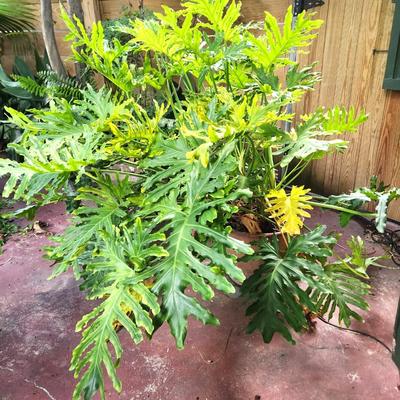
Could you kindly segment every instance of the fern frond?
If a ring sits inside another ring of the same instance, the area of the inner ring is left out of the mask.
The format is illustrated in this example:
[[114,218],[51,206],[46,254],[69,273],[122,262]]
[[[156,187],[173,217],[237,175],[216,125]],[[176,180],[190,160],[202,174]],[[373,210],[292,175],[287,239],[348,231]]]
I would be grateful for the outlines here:
[[54,71],[45,70],[43,71],[39,71],[37,75],[42,83],[43,88],[45,95],[53,97],[60,97],[65,98],[69,100],[82,98],[82,85],[78,82],[76,78],[70,77],[61,77],[57,75]]
[[51,98],[58,97],[70,100],[78,99],[82,98],[82,86],[74,77],[59,77],[54,71],[48,70],[41,70],[43,71],[38,71],[36,77],[28,75],[20,75],[16,74],[12,75],[14,80],[19,83],[20,87],[38,98],[53,97]]
[[43,97],[46,95],[46,91],[45,87],[36,80],[34,78],[27,76],[22,76],[15,75],[11,76],[18,82],[19,82],[20,86],[28,92],[38,97]]

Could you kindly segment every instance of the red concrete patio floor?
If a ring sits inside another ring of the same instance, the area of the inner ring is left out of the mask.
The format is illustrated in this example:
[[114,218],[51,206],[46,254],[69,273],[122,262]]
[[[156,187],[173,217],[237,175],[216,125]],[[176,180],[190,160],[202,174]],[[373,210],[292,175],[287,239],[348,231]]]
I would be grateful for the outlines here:
[[[153,341],[134,346],[124,332],[122,338],[125,350],[119,373],[123,383],[122,393],[118,396],[108,387],[108,399],[197,400],[317,400],[399,399],[398,374],[387,350],[369,338],[337,329],[318,321],[316,333],[297,336],[297,346],[290,345],[277,336],[269,346],[263,343],[259,334],[248,335],[244,332],[246,324],[244,313],[245,306],[242,299],[218,295],[210,307],[221,320],[221,327],[203,326],[195,321],[191,321],[186,347],[183,351],[176,350],[166,325],[156,333]],[[74,385],[74,379],[68,370],[71,351],[79,340],[79,334],[74,333],[75,322],[90,308],[70,274],[51,281],[46,280],[50,272],[49,262],[43,260],[41,247],[48,242],[46,236],[30,233],[23,236],[15,236],[6,245],[0,260],[0,400],[70,400]],[[355,323],[353,327],[372,333],[391,346],[393,324],[400,291],[400,271],[371,269],[373,291],[370,299],[371,311],[365,315],[365,324]],[[49,222],[49,232],[60,232],[67,224],[62,206],[51,206],[41,212],[40,219]],[[337,217],[330,213],[318,213],[314,219],[338,230]],[[362,228],[355,222],[346,231],[344,239],[350,234],[363,234]],[[378,247],[371,243],[368,250],[375,251]]]

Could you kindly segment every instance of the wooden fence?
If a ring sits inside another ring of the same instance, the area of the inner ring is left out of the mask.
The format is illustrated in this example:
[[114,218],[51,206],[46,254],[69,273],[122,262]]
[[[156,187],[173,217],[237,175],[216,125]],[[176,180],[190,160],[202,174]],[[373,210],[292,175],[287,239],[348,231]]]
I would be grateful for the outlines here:
[[[364,108],[369,115],[369,119],[360,129],[357,134],[348,135],[351,145],[345,153],[332,155],[326,159],[314,163],[309,170],[308,181],[313,189],[321,193],[339,193],[358,187],[367,185],[370,176],[376,175],[388,184],[400,186],[400,92],[382,90],[383,81],[394,11],[393,0],[328,0],[325,5],[318,10],[318,16],[326,21],[319,35],[305,61],[320,60],[318,68],[322,73],[323,80],[315,92],[308,96],[302,108],[302,112],[307,113],[319,106],[331,106],[338,103],[347,106],[353,105],[358,109]],[[394,203],[389,216],[400,221],[400,207]]]
[[[129,6],[136,8],[139,1],[135,0],[82,0],[85,17],[85,25],[89,27],[95,21],[115,18],[121,15],[123,8]],[[264,11],[267,10],[281,19],[292,1],[289,0],[244,0],[242,7],[244,21],[263,19]],[[71,72],[74,66],[67,60],[70,55],[69,46],[64,40],[67,31],[63,22],[60,16],[60,0],[52,0],[53,16],[55,27],[55,34],[61,57],[66,61],[67,67]],[[4,47],[1,51],[1,63],[6,70],[10,70],[14,61],[14,50],[10,42],[5,42]],[[144,0],[144,4],[146,8],[156,11],[161,11],[161,5],[164,4],[174,8],[179,8],[181,2],[176,0],[168,0],[164,1],[158,0]],[[38,34],[35,40],[37,41],[36,45],[41,51],[43,48],[43,42],[40,33],[40,0],[31,0],[30,2],[36,11],[37,18],[36,27]],[[61,0],[62,3],[67,1]]]
[[[357,187],[367,185],[371,175],[376,175],[387,183],[400,186],[400,92],[382,90],[382,86],[395,4],[391,0],[327,0],[325,5],[317,9],[317,16],[326,21],[308,55],[301,56],[301,63],[320,62],[316,68],[322,72],[323,80],[314,92],[310,93],[297,111],[304,113],[310,112],[319,106],[331,106],[337,104],[347,106],[353,105],[359,110],[364,108],[369,115],[369,119],[356,134],[347,136],[352,146],[343,154],[336,154],[314,163],[307,173],[307,183],[316,191],[323,193],[337,193],[347,191]],[[94,20],[114,18],[118,16],[125,5],[136,5],[136,0],[83,0],[86,22],[89,26]],[[266,9],[281,20],[292,0],[242,0],[242,12],[244,20],[261,20]],[[60,52],[63,58],[69,57],[69,46],[63,40],[65,29],[60,21],[58,0],[53,0],[54,17],[56,26],[56,36],[60,46]],[[180,2],[175,0],[143,0],[147,8],[159,11],[162,3],[178,9]],[[1,61],[8,67],[11,63],[11,48],[6,47]],[[396,207],[391,210],[391,217],[400,220],[400,207]],[[38,0],[31,0],[39,10]]]

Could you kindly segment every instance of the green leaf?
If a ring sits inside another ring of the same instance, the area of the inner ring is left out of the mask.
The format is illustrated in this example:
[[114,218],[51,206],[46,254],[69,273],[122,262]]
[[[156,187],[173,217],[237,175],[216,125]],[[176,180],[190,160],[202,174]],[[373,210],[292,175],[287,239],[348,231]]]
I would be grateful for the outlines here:
[[[99,391],[101,399],[105,399],[103,368],[107,371],[114,387],[117,391],[121,391],[121,383],[116,373],[116,369],[122,354],[122,347],[117,332],[119,327],[125,328],[134,342],[139,344],[143,339],[142,329],[150,335],[154,329],[152,318],[160,311],[157,298],[143,282],[143,278],[128,264],[131,257],[139,258],[146,263],[154,257],[160,256],[157,251],[150,252],[145,248],[146,256],[138,247],[133,255],[131,251],[131,233],[130,229],[124,229],[122,236],[114,232],[110,234],[104,234],[102,246],[97,257],[87,266],[86,274],[102,274],[101,286],[93,289],[89,295],[89,299],[103,299],[101,303],[77,323],[76,331],[82,331],[82,340],[74,350],[71,363],[71,369],[79,380],[73,395],[73,400],[80,400],[82,395],[86,399],[90,399]],[[155,241],[142,228],[140,219],[135,221],[134,229],[139,231],[142,243]]]
[[33,78],[35,76],[34,75],[31,69],[25,61],[21,58],[17,56],[16,58],[15,56],[15,60],[13,68],[13,72],[19,75],[26,76]]
[[299,63],[291,66],[288,71],[286,75],[286,83],[288,91],[301,90],[309,90],[314,87],[315,84],[321,80],[320,73],[316,72],[311,72],[314,65],[304,67],[300,69]]
[[25,218],[29,220],[33,220],[38,209],[38,205],[29,205],[27,206],[26,206],[11,212],[2,214],[3,217],[10,218]]
[[89,86],[80,99],[71,104],[66,100],[57,100],[52,103],[50,109],[34,110],[32,119],[17,111],[10,108],[5,109],[10,115],[9,122],[21,128],[24,132],[20,142],[8,146],[25,159],[23,163],[18,163],[8,160],[0,160],[0,176],[10,175],[4,191],[4,197],[14,194],[15,198],[31,202],[48,203],[59,199],[60,191],[71,176],[78,182],[86,170],[100,162],[111,162],[118,157],[142,157],[149,149],[155,139],[159,121],[164,111],[164,107],[158,107],[155,118],[148,117],[142,108],[132,100],[120,102],[110,91],[103,88],[98,92]]
[[63,170],[60,171],[56,166],[52,172],[51,168],[46,168],[39,164],[35,165],[30,165],[27,163],[20,164],[15,161],[4,159],[0,159],[0,176],[10,175],[5,185],[2,193],[3,197],[10,197],[12,193],[15,199],[22,199],[31,202],[34,200],[39,203],[45,201],[50,202],[57,194],[58,190],[64,186],[67,180],[69,171]]
[[290,242],[285,254],[281,254],[278,241],[275,236],[271,241],[264,239],[257,243],[258,250],[255,257],[261,261],[261,265],[244,283],[242,287],[242,294],[248,298],[252,303],[247,310],[247,315],[252,315],[248,328],[249,333],[259,329],[265,342],[270,342],[275,333],[279,333],[290,342],[294,343],[290,328],[298,332],[307,328],[307,320],[305,316],[304,307],[311,311],[315,311],[315,307],[307,292],[300,284],[301,281],[311,287],[319,287],[318,278],[324,275],[324,271],[319,261],[332,255],[331,246],[337,242],[332,236],[323,236],[325,227],[321,226],[306,234],[294,237]]
[[281,30],[277,19],[268,12],[265,13],[264,30],[265,34],[260,36],[249,35],[248,37],[251,47],[245,50],[245,54],[254,62],[268,71],[273,67],[277,68],[295,63],[289,59],[289,53],[295,48],[305,47],[310,45],[312,39],[317,35],[313,32],[322,25],[323,20],[311,20],[312,14],[303,13],[298,16],[293,27],[292,26],[293,18],[292,7],[289,7],[285,17],[283,29]]
[[[145,211],[145,215],[156,215],[156,223],[161,223],[160,230],[166,233],[168,256],[153,268],[152,272],[156,277],[153,290],[162,300],[160,319],[168,322],[179,348],[183,347],[187,329],[187,319],[191,315],[206,324],[217,324],[218,320],[198,300],[187,293],[188,286],[204,300],[210,300],[214,295],[211,285],[226,293],[234,293],[234,288],[224,275],[240,282],[244,280],[244,274],[235,264],[235,255],[228,255],[228,248],[240,253],[249,254],[253,252],[249,246],[229,236],[225,230],[211,226],[208,220],[200,222],[204,212],[213,207],[221,206],[234,200],[243,195],[251,195],[248,191],[235,191],[222,198],[214,198],[209,195],[224,187],[227,173],[235,168],[234,160],[230,155],[234,147],[234,143],[230,143],[221,150],[217,159],[210,162],[208,168],[203,168],[197,160],[192,164],[187,163],[187,169],[183,169],[179,175],[180,180],[176,182],[176,176],[169,176],[169,181],[164,182],[165,192],[170,194],[161,200],[156,201],[153,192],[149,192],[148,199],[153,199],[155,203]],[[161,154],[152,164],[165,165]],[[157,180],[149,178],[150,182],[156,182],[163,172],[156,172]],[[181,160],[186,160],[186,152],[181,151],[180,156]],[[165,156],[168,161],[171,155],[167,150]],[[217,272],[213,266],[217,266],[221,272]]]
[[80,276],[80,270],[78,269],[79,257],[89,246],[98,240],[97,236],[99,232],[104,231],[110,233],[117,224],[127,215],[125,199],[131,194],[131,187],[127,178],[123,180],[119,180],[112,182],[110,177],[106,176],[102,178],[99,174],[96,179],[97,187],[84,187],[78,190],[80,194],[75,199],[87,203],[93,203],[90,207],[85,205],[78,208],[74,213],[75,214],[71,224],[62,235],[53,238],[51,239],[59,245],[48,249],[48,256],[52,259],[60,261],[54,271],[51,277],[53,278],[64,272],[73,266],[77,276]]
[[[150,202],[156,202],[161,198],[168,195],[171,191],[185,184],[189,176],[188,172],[190,165],[186,157],[186,153],[190,150],[186,142],[182,137],[172,141],[163,141],[153,148],[155,153],[162,153],[162,157],[149,158],[141,162],[140,166],[144,169],[151,168],[156,169],[156,172],[147,178],[143,184],[142,189],[145,193],[151,189],[145,199]],[[163,183],[168,182],[168,184]]]
[[133,90],[144,82],[143,81],[137,82],[136,78],[133,74],[134,64],[128,63],[127,59],[127,55],[135,49],[131,42],[122,45],[119,40],[115,38],[112,42],[105,40],[104,29],[101,21],[95,22],[92,26],[89,33],[87,33],[81,21],[76,17],[71,19],[65,9],[61,6],[61,16],[69,31],[65,39],[72,42],[71,49],[74,57],[77,62],[84,63],[88,68],[101,74],[114,84],[116,88],[131,96]]
[[207,222],[212,222],[217,218],[218,214],[217,210],[215,208],[211,208],[203,212],[199,219],[199,223],[202,225],[207,225]]
[[341,227],[343,228],[347,226],[351,219],[354,215],[350,213],[342,212],[341,212],[339,216],[339,222]]
[[[372,202],[376,202],[376,208],[375,221],[376,229],[383,234],[387,220],[387,211],[388,207],[391,202],[400,198],[400,189],[395,187],[389,188],[380,186],[379,190],[377,187],[365,188],[360,188],[353,192],[348,194],[335,195],[329,197],[327,203],[341,206],[350,210],[356,210],[361,209],[363,205]],[[352,217],[351,213],[347,213],[343,212],[340,218],[346,224]]]
[[291,136],[290,140],[286,140],[282,148],[275,154],[284,154],[281,164],[282,167],[288,166],[294,159],[309,161],[322,158],[325,155],[334,151],[342,151],[347,148],[348,141],[339,139],[327,139],[323,137],[326,136],[342,134],[346,132],[354,132],[358,126],[366,120],[366,114],[363,112],[356,116],[353,108],[348,111],[342,108],[336,107],[325,112],[321,109],[310,115],[303,116],[303,122],[299,124]]
[[365,122],[368,118],[364,110],[358,115],[356,115],[354,107],[352,107],[348,110],[340,107],[335,107],[327,111],[325,115],[325,119],[323,123],[323,130],[332,134],[339,134],[355,132],[360,125]]
[[316,288],[312,291],[311,298],[315,304],[315,308],[320,315],[328,314],[328,321],[332,318],[336,310],[339,309],[338,318],[339,322],[343,322],[348,327],[351,323],[351,318],[361,321],[362,317],[351,306],[364,310],[368,310],[368,304],[365,300],[365,296],[369,294],[369,286],[365,283],[342,261],[326,266],[324,270],[324,274],[320,279],[320,283],[324,290]]
[[[386,225],[387,215],[387,210],[390,194],[390,192],[380,194],[379,199],[376,208],[377,215],[376,216],[376,227],[378,231],[379,232],[383,233]],[[400,194],[399,192],[399,196],[400,198]]]
[[198,14],[204,17],[207,22],[199,22],[199,26],[207,28],[218,34],[218,33],[223,34],[226,41],[232,41],[237,38],[240,29],[236,22],[240,16],[241,3],[238,3],[234,0],[215,0],[211,2],[208,0],[191,0],[183,3],[184,6],[190,14]]
[[337,309],[339,323],[343,322],[349,328],[352,318],[361,321],[362,317],[354,308],[364,310],[369,308],[365,298],[369,293],[370,286],[363,281],[368,279],[367,270],[370,265],[380,266],[376,261],[383,257],[366,257],[364,241],[359,237],[351,237],[347,244],[351,252],[343,258],[339,258],[335,261],[328,260],[323,264],[324,270],[324,274],[319,277],[319,286],[309,288],[309,293],[315,305],[317,314],[321,315],[328,314],[328,320],[333,318]]
[[358,236],[356,237],[352,236],[351,239],[346,242],[348,247],[351,251],[351,255],[345,258],[344,261],[352,266],[352,267],[356,272],[361,274],[368,278],[368,275],[366,274],[368,267],[372,265],[379,266],[379,265],[376,261],[383,258],[381,256],[373,257],[365,257],[365,244],[363,240]]

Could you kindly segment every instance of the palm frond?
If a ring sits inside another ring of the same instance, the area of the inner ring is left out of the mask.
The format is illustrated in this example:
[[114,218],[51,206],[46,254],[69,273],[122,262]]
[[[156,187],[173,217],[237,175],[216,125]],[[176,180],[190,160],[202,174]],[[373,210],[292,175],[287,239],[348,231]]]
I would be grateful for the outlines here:
[[0,0],[0,36],[7,35],[19,32],[25,32],[33,29],[36,18],[33,7],[25,0]]

